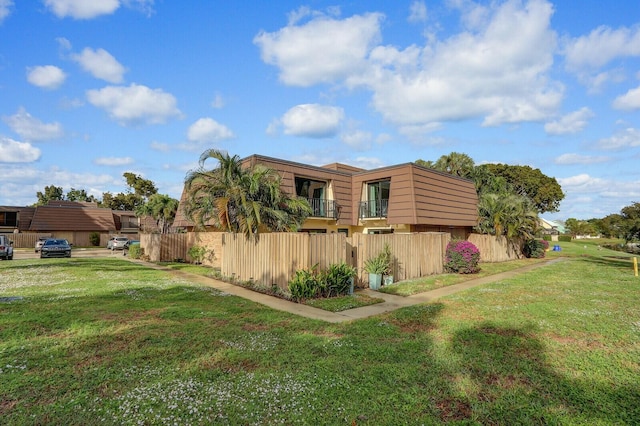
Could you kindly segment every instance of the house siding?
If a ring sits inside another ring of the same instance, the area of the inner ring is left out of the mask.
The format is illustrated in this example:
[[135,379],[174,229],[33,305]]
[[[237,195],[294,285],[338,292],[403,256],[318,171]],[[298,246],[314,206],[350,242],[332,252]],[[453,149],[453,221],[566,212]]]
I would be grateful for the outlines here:
[[[349,233],[364,232],[368,229],[392,229],[398,232],[425,232],[421,229],[450,232],[452,228],[464,228],[461,233],[468,233],[478,222],[477,205],[478,201],[474,183],[472,181],[422,167],[412,163],[407,163],[369,171],[337,163],[322,167],[314,166],[258,155],[253,155],[242,160],[243,164],[248,167],[257,164],[262,164],[277,171],[282,178],[282,187],[285,192],[295,195],[295,177],[305,177],[330,182],[332,190],[332,198],[340,207],[340,214],[338,220],[312,218],[305,222],[304,229],[323,229],[327,232],[336,232],[341,228],[348,228]],[[386,218],[381,218],[361,220],[359,216],[359,205],[363,200],[365,184],[382,180],[390,180],[389,204]],[[194,225],[184,217],[179,207],[174,226],[188,228]],[[182,201],[187,195],[183,192]]]

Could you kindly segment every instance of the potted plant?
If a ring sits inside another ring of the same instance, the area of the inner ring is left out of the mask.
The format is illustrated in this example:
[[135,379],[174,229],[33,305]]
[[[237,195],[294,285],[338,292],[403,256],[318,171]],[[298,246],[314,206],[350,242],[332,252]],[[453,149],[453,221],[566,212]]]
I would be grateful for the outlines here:
[[382,283],[382,276],[390,273],[391,267],[391,256],[388,244],[385,244],[385,249],[376,256],[366,260],[364,263],[364,270],[369,273],[369,289],[378,290]]

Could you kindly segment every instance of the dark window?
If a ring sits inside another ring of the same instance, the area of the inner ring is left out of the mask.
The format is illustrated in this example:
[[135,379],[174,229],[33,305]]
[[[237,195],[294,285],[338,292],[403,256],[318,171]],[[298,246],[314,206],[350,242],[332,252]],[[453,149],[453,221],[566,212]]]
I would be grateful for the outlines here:
[[0,212],[0,226],[9,226],[16,227],[18,222],[17,219],[17,212]]

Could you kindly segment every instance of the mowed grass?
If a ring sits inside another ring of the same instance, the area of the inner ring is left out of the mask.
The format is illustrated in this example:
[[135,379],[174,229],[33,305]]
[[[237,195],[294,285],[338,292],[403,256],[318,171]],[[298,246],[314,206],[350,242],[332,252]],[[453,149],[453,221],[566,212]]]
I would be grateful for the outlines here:
[[584,425],[637,424],[640,417],[640,279],[634,276],[631,259],[626,255],[576,243],[561,243],[563,251],[548,254],[569,256],[566,260],[444,298],[438,301],[348,323],[329,324],[278,311],[119,258],[0,261],[0,423],[9,425],[38,424],[90,425],[95,424],[201,425],[222,424],[396,425],[401,424],[563,424]]

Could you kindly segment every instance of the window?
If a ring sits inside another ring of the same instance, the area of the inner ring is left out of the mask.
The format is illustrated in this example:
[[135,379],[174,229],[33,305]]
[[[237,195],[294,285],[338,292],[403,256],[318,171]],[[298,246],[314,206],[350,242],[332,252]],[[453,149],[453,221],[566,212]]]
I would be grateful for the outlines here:
[[295,183],[296,195],[307,199],[312,209],[312,217],[316,217],[331,218],[335,219],[337,214],[336,206],[333,200],[328,199],[330,196],[327,182],[304,177],[295,177]]
[[360,212],[360,216],[364,218],[387,217],[388,205],[390,193],[390,180],[382,180],[384,181],[371,182],[366,184],[366,194],[367,200],[361,204]]
[[0,212],[0,226],[7,226],[16,227],[18,223],[17,218],[17,212]]

